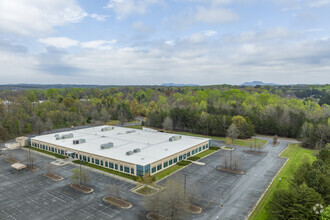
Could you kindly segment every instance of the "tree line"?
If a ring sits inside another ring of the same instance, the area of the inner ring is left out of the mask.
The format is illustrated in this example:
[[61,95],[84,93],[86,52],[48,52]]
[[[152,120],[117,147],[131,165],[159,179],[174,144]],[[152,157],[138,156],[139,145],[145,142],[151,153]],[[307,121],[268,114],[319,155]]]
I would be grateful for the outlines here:
[[[184,131],[215,136],[226,136],[228,129],[232,124],[232,131],[237,130],[239,138],[248,138],[255,134],[276,135],[285,137],[300,138],[304,143],[304,147],[321,148],[329,141],[329,128],[330,106],[326,104],[319,105],[318,100],[310,97],[302,99],[296,97],[292,87],[237,87],[225,85],[197,87],[145,87],[141,86],[131,87],[77,88],[49,89],[35,89],[20,91],[3,90],[0,94],[0,139],[5,140],[21,135],[35,132],[40,133],[57,128],[95,123],[105,123],[111,120],[118,120],[122,123],[132,120],[139,115],[146,118],[146,125],[162,128],[167,125],[168,130]],[[325,87],[321,92],[329,95],[329,90]],[[307,90],[311,88],[307,86]]]

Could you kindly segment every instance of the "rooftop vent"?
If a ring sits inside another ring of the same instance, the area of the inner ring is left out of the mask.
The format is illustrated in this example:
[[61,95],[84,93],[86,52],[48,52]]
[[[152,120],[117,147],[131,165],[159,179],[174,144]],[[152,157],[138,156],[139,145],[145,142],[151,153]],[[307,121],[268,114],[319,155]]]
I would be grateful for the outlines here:
[[86,140],[84,139],[76,139],[78,140],[73,140],[73,144],[79,144],[86,143]]
[[68,139],[73,137],[73,133],[68,133],[70,134],[63,134],[62,136],[56,135],[55,134],[56,140],[64,139]]
[[113,148],[112,147],[115,145],[111,142],[103,144],[100,145],[101,150]]
[[141,152],[141,149],[139,148],[137,148],[133,150],[135,154],[136,153]]
[[173,142],[174,141],[180,140],[181,138],[181,136],[177,135],[178,136],[173,136],[169,138],[169,141]]
[[127,133],[126,134],[137,132],[134,130],[129,130],[125,132]]
[[131,151],[128,151],[127,150],[126,155],[131,155],[135,152]]
[[114,126],[108,126],[101,128],[101,130],[102,132],[107,131],[113,130],[114,128]]
[[157,130],[148,128],[142,127],[142,131],[147,132],[157,133]]

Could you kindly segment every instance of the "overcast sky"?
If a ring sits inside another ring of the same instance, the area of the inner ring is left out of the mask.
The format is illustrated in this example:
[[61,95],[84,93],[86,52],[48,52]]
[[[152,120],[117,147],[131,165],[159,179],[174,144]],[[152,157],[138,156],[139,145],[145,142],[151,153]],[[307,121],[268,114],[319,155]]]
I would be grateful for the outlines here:
[[307,83],[330,83],[330,0],[46,0],[0,0],[0,84],[17,83],[39,83],[48,84],[53,83],[125,85],[175,83],[214,84],[240,84],[246,81],[258,80],[284,84]]

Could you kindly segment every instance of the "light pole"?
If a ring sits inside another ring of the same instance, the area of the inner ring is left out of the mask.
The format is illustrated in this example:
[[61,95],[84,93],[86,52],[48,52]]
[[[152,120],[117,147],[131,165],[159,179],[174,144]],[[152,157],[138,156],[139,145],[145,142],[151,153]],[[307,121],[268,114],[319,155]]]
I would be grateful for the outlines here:
[[184,200],[186,200],[186,178],[187,174],[181,174],[184,175]]

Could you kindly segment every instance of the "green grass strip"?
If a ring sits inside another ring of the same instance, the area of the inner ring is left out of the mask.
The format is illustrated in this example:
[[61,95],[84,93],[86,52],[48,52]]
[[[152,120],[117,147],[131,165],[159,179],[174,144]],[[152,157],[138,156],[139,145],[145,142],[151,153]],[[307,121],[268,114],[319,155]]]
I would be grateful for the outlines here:
[[61,159],[65,159],[65,156],[51,152],[41,149],[33,147],[28,146],[24,146],[24,148],[30,149],[36,151],[46,154],[53,156],[54,156]]
[[115,170],[110,169],[100,166],[83,161],[78,160],[74,160],[73,163],[79,164],[90,167],[96,169],[113,174],[119,176],[136,181],[137,181],[139,177],[129,174],[120,172]]
[[289,183],[300,164],[304,162],[304,158],[308,159],[312,162],[317,158],[314,156],[315,150],[305,149],[301,147],[297,144],[290,144],[289,147],[279,156],[288,158],[287,162],[271,185],[270,186],[265,194],[249,218],[249,220],[260,220],[269,219],[270,217],[267,212],[267,208],[268,204],[279,189],[288,189],[290,184]]

